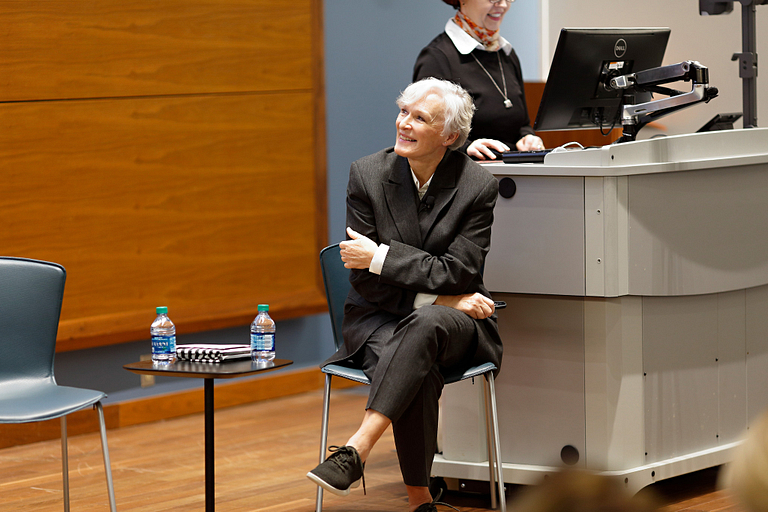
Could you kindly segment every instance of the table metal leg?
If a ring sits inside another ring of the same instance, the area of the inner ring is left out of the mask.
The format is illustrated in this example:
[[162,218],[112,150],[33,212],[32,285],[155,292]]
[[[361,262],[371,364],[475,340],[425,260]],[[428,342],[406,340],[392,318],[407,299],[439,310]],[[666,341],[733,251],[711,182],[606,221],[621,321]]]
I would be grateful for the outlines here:
[[214,442],[214,379],[210,378],[204,378],[205,421],[205,488],[206,512],[215,512],[215,507]]

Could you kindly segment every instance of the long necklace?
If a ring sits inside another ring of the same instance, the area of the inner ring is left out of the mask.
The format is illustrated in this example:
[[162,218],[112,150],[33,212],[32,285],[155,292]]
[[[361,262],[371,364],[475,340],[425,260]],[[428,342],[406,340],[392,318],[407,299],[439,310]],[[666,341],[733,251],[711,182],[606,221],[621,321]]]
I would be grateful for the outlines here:
[[498,58],[501,74],[503,85],[503,92],[486,68],[482,64],[472,52],[470,54],[481,68],[486,74],[489,78],[498,91],[504,99],[504,105],[507,109],[512,108],[513,104],[507,97],[507,88],[502,64],[500,56],[498,52],[496,52]]

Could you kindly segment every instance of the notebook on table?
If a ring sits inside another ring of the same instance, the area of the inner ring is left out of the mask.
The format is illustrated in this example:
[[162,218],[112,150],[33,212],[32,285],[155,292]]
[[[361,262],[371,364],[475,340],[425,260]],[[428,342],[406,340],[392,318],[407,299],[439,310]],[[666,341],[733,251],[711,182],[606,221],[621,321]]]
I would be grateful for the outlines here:
[[250,345],[230,344],[187,344],[177,346],[176,351],[176,355],[179,360],[198,362],[220,362],[230,360],[250,358],[251,354]]

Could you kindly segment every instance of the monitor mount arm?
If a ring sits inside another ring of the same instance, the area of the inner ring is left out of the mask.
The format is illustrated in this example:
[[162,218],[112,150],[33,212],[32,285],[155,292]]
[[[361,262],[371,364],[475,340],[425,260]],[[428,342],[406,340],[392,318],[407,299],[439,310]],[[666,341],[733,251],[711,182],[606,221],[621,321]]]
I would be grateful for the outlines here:
[[[719,94],[717,88],[709,86],[708,68],[695,61],[686,61],[675,64],[610,78],[607,88],[624,91],[622,103],[622,117],[623,135],[617,142],[633,141],[642,127],[654,120],[700,102],[708,102]],[[650,92],[665,95],[669,97],[636,104],[634,95],[639,92]],[[675,90],[661,85],[679,81],[692,82],[692,89],[688,92]]]

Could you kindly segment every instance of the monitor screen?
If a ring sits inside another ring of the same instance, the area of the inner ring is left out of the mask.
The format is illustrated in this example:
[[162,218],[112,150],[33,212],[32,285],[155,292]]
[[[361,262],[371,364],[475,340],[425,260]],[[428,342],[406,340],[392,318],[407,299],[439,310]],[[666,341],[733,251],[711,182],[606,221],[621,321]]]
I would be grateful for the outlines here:
[[[621,127],[622,91],[609,89],[606,85],[612,77],[650,69],[661,65],[670,33],[669,28],[563,28],[560,35],[534,126],[537,131],[600,128],[607,131],[613,126]],[[641,93],[633,104],[651,100],[649,93]]]

